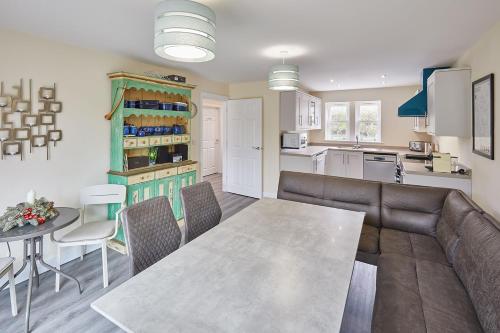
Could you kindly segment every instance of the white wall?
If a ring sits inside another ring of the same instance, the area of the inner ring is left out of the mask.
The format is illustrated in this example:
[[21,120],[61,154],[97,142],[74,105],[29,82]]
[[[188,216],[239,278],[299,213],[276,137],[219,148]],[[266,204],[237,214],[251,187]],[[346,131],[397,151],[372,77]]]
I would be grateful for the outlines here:
[[263,188],[264,196],[276,196],[279,178],[279,156],[280,148],[279,125],[279,92],[268,90],[267,81],[259,81],[255,82],[250,82],[229,84],[229,95],[230,99],[237,99],[263,97]]
[[495,91],[494,96],[496,104],[495,115],[495,160],[491,160],[472,153],[472,138],[437,137],[434,139],[439,145],[440,152],[449,152],[453,155],[458,156],[461,162],[472,168],[472,198],[485,210],[500,220],[500,204],[497,197],[500,186],[500,159],[498,146],[500,148],[500,117],[498,115],[500,96],[500,21],[488,32],[456,62],[455,67],[470,67],[472,70],[472,81],[476,80],[488,74],[495,73]]
[[[325,102],[349,102],[360,101],[381,100],[382,108],[382,127],[381,132],[383,145],[390,146],[408,146],[408,141],[413,140],[431,140],[426,134],[420,134],[412,131],[413,125],[413,118],[408,118],[398,117],[398,107],[411,98],[415,93],[418,87],[416,86],[405,86],[401,87],[394,87],[367,89],[351,90],[345,90],[318,92],[313,92],[312,94],[322,99],[324,109]],[[323,121],[322,130],[310,131],[309,142],[320,143],[325,142],[324,137],[325,119],[323,110],[323,114],[322,121]]]
[[[57,84],[57,97],[63,104],[63,112],[57,117],[58,125],[63,131],[63,139],[52,152],[50,161],[46,161],[44,149],[38,150],[21,162],[17,159],[9,158],[0,162],[0,213],[8,206],[24,200],[26,192],[32,188],[42,195],[55,202],[57,206],[78,207],[78,190],[85,186],[101,183],[107,183],[107,172],[109,168],[110,124],[103,116],[111,109],[111,85],[106,74],[115,71],[124,71],[141,74],[146,71],[156,71],[167,74],[175,73],[187,76],[188,82],[199,86],[193,91],[193,100],[200,105],[199,100],[200,92],[208,92],[228,96],[228,85],[214,82],[181,70],[146,64],[124,56],[71,46],[12,31],[0,30],[0,39],[3,45],[0,55],[0,80],[4,81],[9,91],[11,86],[18,83],[20,78],[33,79],[35,90],[42,85]],[[192,121],[192,159],[197,160],[199,151],[199,116]],[[22,254],[20,242],[13,244],[14,255],[17,259],[15,266],[19,267]],[[45,254],[49,259],[55,254],[53,245],[45,241]],[[0,243],[0,256],[7,255],[6,246]]]

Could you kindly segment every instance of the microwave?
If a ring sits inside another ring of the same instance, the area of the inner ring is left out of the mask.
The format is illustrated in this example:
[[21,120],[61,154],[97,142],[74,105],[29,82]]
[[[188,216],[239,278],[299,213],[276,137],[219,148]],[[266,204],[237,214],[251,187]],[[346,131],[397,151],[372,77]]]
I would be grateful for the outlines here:
[[282,138],[282,148],[285,148],[298,149],[307,147],[307,143],[308,141],[307,137],[307,133],[283,133]]

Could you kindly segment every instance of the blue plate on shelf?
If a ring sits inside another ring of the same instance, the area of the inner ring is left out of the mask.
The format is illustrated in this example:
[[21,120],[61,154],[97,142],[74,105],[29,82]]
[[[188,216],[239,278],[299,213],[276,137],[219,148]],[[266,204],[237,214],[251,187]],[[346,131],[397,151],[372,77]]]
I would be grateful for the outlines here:
[[173,110],[173,103],[169,103],[165,102],[166,103],[161,102],[163,103],[159,103],[159,109],[162,110]]

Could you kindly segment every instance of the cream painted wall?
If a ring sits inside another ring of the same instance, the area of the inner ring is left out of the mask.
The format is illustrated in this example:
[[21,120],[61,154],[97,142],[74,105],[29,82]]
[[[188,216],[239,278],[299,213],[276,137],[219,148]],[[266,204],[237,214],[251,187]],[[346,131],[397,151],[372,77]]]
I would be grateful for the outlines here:
[[[63,131],[63,140],[52,152],[50,161],[46,161],[44,149],[38,150],[21,162],[17,159],[10,158],[0,161],[0,211],[25,199],[26,192],[33,187],[39,194],[55,201],[58,206],[79,207],[78,197],[79,189],[85,186],[107,182],[107,172],[109,167],[110,123],[103,117],[111,108],[111,86],[106,74],[115,71],[125,71],[139,74],[149,70],[167,74],[175,73],[187,76],[188,82],[199,86],[193,91],[193,100],[199,105],[200,92],[206,92],[228,96],[228,85],[211,81],[181,70],[150,65],[124,56],[71,46],[12,31],[0,30],[0,39],[5,46],[0,54],[0,80],[4,81],[10,93],[12,84],[18,84],[20,78],[24,78],[26,85],[28,79],[32,78],[35,90],[42,85],[57,84],[57,97],[63,104],[63,111],[58,117],[58,125]],[[197,160],[199,149],[199,116],[192,121],[192,159]],[[18,258],[15,267],[19,267],[22,254],[20,241],[13,244],[13,255]],[[50,260],[54,253],[54,246],[46,241],[45,255]],[[0,243],[0,257],[7,254],[6,247]]]
[[264,196],[276,196],[279,178],[279,153],[280,149],[279,126],[279,93],[268,89],[267,81],[260,81],[256,82],[250,82],[229,84],[229,95],[230,99],[237,99],[263,97],[263,188]]
[[488,74],[495,73],[495,100],[496,104],[495,115],[495,160],[492,161],[478,155],[472,153],[472,138],[437,137],[434,139],[439,145],[440,152],[449,152],[459,157],[461,162],[472,168],[472,198],[485,210],[500,220],[500,204],[497,197],[500,186],[500,158],[499,154],[500,140],[500,118],[499,113],[500,91],[500,21],[488,32],[456,62],[455,67],[470,67],[472,70],[472,81],[476,80]]
[[[322,99],[324,110],[326,102],[347,102],[377,100],[381,100],[382,104],[382,139],[383,145],[390,146],[408,146],[408,141],[413,140],[431,140],[426,134],[420,134],[412,131],[413,125],[413,118],[403,118],[397,116],[398,107],[413,96],[418,87],[416,86],[405,86],[401,87],[394,87],[370,89],[329,91],[323,92],[313,92],[312,94]],[[323,120],[322,130],[310,131],[309,142],[320,143],[326,142],[324,138],[325,118],[323,109],[323,113],[322,122]]]

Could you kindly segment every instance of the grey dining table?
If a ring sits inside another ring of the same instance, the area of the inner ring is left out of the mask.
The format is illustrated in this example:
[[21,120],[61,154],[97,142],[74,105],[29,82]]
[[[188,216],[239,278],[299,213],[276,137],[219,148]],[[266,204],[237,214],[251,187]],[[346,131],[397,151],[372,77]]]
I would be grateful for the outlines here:
[[[39,276],[36,261],[43,267],[60,274],[65,277],[77,283],[79,293],[81,293],[80,285],[77,279],[68,274],[62,272],[46,263],[43,258],[43,236],[50,233],[61,229],[71,224],[79,218],[80,214],[78,209],[63,207],[55,207],[60,215],[37,226],[29,225],[14,228],[4,232],[0,231],[0,242],[23,241],[23,262],[22,266],[15,274],[16,277],[24,270],[29,262],[29,272],[28,289],[26,305],[25,324],[25,332],[29,332],[29,323],[33,280],[38,288],[39,283]],[[6,286],[4,285],[0,290]]]
[[90,304],[93,309],[127,332],[338,332],[340,329],[364,217],[364,213],[274,199],[262,199],[238,213]]

